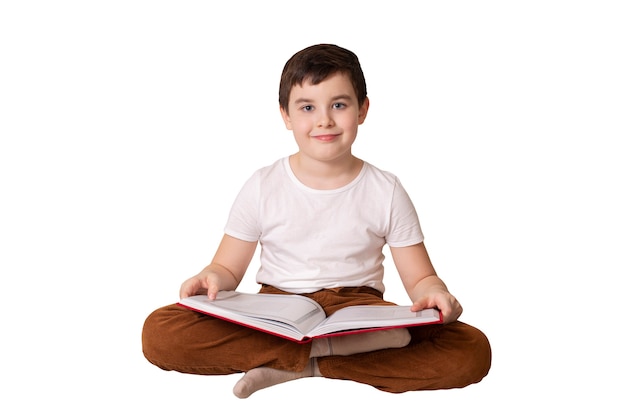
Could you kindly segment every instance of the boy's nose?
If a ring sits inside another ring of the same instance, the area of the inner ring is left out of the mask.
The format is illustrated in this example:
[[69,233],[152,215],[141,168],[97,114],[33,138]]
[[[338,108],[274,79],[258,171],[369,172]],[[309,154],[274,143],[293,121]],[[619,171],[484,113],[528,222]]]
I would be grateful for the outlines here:
[[318,127],[329,127],[334,125],[334,122],[332,118],[328,112],[320,112],[319,114],[320,116],[318,120]]

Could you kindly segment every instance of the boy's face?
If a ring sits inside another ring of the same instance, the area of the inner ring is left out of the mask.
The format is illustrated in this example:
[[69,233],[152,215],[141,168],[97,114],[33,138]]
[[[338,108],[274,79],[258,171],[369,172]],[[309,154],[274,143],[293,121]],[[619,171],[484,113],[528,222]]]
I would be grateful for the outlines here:
[[351,156],[351,147],[356,138],[358,126],[364,122],[369,104],[368,99],[359,107],[357,97],[349,77],[342,73],[336,73],[317,85],[313,85],[305,80],[302,86],[296,85],[292,88],[289,99],[288,109],[281,108],[281,113],[287,129],[292,130],[301,154],[316,160],[328,162],[347,156]]

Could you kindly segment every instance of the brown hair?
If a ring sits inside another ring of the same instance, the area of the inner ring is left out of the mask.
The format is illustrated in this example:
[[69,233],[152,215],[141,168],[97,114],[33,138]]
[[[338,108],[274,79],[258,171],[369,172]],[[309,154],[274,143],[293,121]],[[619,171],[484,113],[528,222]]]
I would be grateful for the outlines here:
[[279,105],[288,113],[288,103],[291,90],[294,85],[302,85],[305,80],[310,82],[314,85],[318,84],[338,72],[344,73],[350,78],[356,94],[359,106],[365,102],[367,95],[365,78],[356,54],[344,48],[330,44],[318,44],[306,48],[293,55],[285,64],[281,77],[279,89]]

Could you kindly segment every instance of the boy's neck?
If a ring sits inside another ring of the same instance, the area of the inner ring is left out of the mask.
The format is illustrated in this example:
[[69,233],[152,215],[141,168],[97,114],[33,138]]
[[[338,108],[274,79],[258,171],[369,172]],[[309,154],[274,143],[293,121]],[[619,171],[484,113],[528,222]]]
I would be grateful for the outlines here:
[[359,174],[363,166],[363,161],[350,154],[341,160],[327,161],[323,161],[307,158],[298,152],[289,157],[289,161],[292,171],[299,181],[310,188],[322,190],[329,190],[341,188],[354,180]]

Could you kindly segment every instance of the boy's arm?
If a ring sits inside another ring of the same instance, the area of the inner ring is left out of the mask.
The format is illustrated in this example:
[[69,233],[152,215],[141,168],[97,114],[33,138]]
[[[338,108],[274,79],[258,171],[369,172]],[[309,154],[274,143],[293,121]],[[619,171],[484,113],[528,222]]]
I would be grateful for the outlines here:
[[180,290],[180,298],[183,298],[199,294],[207,294],[210,299],[215,299],[218,291],[223,290],[234,290],[238,286],[244,275],[256,250],[257,242],[252,242],[240,240],[225,234],[217,250],[211,263],[195,276],[182,283]]
[[440,310],[443,316],[444,324],[454,321],[462,314],[462,306],[448,290],[444,282],[438,277],[432,264],[424,244],[420,243],[406,247],[390,247],[391,252],[394,262],[407,293],[413,303],[412,310],[416,311],[428,308],[436,308]]

